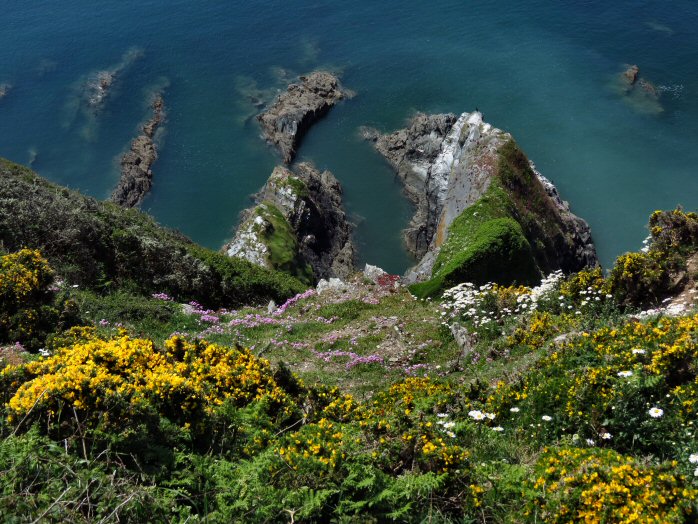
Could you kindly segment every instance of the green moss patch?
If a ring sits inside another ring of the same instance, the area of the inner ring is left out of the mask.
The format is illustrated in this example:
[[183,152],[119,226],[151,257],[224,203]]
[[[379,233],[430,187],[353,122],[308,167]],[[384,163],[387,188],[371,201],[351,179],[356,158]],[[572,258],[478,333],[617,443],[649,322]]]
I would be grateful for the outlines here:
[[257,208],[256,213],[263,217],[269,225],[262,233],[263,240],[269,251],[269,261],[275,269],[286,272],[309,285],[313,282],[313,268],[299,255],[298,241],[291,226],[278,208],[269,203],[265,202]]

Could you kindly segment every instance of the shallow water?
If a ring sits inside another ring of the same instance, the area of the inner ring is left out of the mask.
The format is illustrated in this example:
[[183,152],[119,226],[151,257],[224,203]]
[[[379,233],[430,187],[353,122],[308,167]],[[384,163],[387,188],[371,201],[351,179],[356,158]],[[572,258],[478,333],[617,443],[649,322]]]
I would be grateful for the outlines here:
[[[253,2],[175,1],[65,2],[5,0],[0,35],[0,82],[13,85],[0,104],[0,154],[20,163],[30,163],[44,177],[106,199],[118,180],[117,160],[148,115],[148,94],[164,84],[168,119],[158,162],[154,166],[154,189],[142,206],[162,223],[176,228],[209,247],[218,248],[229,237],[241,210],[249,204],[249,196],[263,184],[279,158],[260,138],[254,119],[258,104],[270,99],[295,75],[321,67],[341,72],[345,85],[359,94],[338,106],[308,134],[299,151],[301,160],[310,160],[334,172],[345,188],[347,206],[355,221],[362,259],[400,273],[411,263],[401,244],[399,232],[411,213],[389,168],[356,133],[361,124],[394,130],[416,111],[482,111],[489,122],[512,133],[545,176],[554,181],[575,212],[589,221],[604,266],[625,250],[637,249],[647,233],[644,225],[651,210],[682,205],[693,209],[697,200],[698,77],[698,7],[695,2],[601,1],[520,2],[418,1]],[[639,64],[641,75],[659,87],[662,111],[656,114],[643,102],[619,95],[612,82],[627,62]],[[96,116],[85,107],[83,85],[99,71],[121,67],[112,88]]]

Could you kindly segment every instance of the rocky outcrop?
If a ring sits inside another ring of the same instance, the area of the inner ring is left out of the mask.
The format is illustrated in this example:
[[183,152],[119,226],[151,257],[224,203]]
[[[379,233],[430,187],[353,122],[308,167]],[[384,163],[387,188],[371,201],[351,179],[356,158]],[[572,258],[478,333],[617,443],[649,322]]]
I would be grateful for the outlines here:
[[351,237],[353,229],[342,208],[342,190],[340,184],[329,171],[320,172],[308,163],[301,163],[292,170],[280,166],[276,167],[265,185],[255,197],[256,205],[243,213],[243,218],[232,241],[223,248],[229,256],[242,258],[261,266],[284,270],[308,282],[312,282],[333,277],[346,278],[354,271],[354,249]]
[[[415,257],[420,258],[426,254],[433,241],[440,245],[444,239],[445,229],[462,210],[476,201],[488,187],[491,174],[492,160],[496,155],[496,148],[506,140],[501,131],[495,130],[488,124],[483,124],[481,133],[481,115],[464,113],[459,118],[452,114],[432,115],[419,114],[412,119],[408,127],[383,136],[370,129],[363,129],[364,137],[375,142],[375,147],[391,164],[402,182],[406,193],[415,206],[415,213],[404,233],[407,248]],[[461,153],[469,153],[476,145],[478,150],[473,162],[461,162]],[[461,144],[461,136],[470,141]],[[447,216],[441,217],[445,205]]]
[[[588,225],[569,211],[569,206],[560,197],[554,186],[538,172],[518,150],[511,153],[517,164],[517,177],[503,181],[502,173],[503,151],[511,152],[513,141],[511,135],[484,122],[480,112],[473,113],[433,115],[420,114],[413,118],[407,128],[388,134],[381,134],[371,129],[362,129],[363,137],[374,142],[376,148],[394,168],[415,208],[415,213],[404,235],[407,247],[420,261],[406,276],[407,283],[427,280],[433,276],[435,265],[449,265],[443,260],[439,261],[440,250],[449,238],[451,226],[461,215],[488,194],[493,180],[499,180],[497,198],[501,201],[492,218],[511,218],[520,223],[533,252],[537,271],[542,272],[560,268],[570,272],[598,262]],[[536,198],[538,215],[526,211],[526,205],[518,205],[528,197]],[[479,223],[483,221],[476,217],[469,220]]]
[[129,151],[123,155],[120,161],[121,175],[119,182],[110,199],[123,207],[133,207],[139,204],[152,186],[152,172],[151,167],[158,157],[155,135],[165,120],[165,109],[162,95],[157,94],[151,106],[153,113],[152,118],[142,126],[142,134],[133,140]]
[[298,142],[313,123],[326,114],[336,102],[350,95],[342,88],[337,77],[327,72],[319,71],[306,76],[300,77],[301,83],[289,85],[287,91],[280,95],[269,108],[257,117],[266,139],[277,147],[281,153],[284,163],[288,164],[293,160]]

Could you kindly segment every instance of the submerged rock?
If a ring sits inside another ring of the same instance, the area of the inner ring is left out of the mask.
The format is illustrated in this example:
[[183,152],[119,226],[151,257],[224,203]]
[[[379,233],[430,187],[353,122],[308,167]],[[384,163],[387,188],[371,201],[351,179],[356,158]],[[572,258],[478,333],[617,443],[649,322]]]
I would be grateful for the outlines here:
[[142,134],[133,140],[129,151],[123,155],[120,161],[121,175],[119,182],[112,194],[111,200],[124,207],[133,207],[139,204],[152,186],[152,172],[151,167],[158,157],[157,148],[155,138],[156,133],[165,120],[165,110],[163,96],[157,93],[151,106],[153,113],[152,118],[142,126]]
[[639,75],[639,67],[636,65],[631,65],[625,70],[621,74],[621,82],[627,92],[633,87],[637,80]]
[[[404,235],[408,250],[420,260],[407,274],[405,280],[408,284],[440,277],[449,285],[456,281],[493,279],[500,277],[520,282],[532,282],[542,274],[557,269],[573,271],[598,263],[588,224],[572,213],[553,185],[543,177],[518,149],[509,134],[484,122],[480,112],[433,115],[417,114],[406,128],[385,135],[366,128],[361,132],[391,164],[402,182],[406,193],[415,206],[415,213]],[[501,244],[515,241],[516,248]],[[506,264],[515,265],[512,271],[505,269]]]
[[627,103],[635,110],[641,113],[650,114],[659,114],[664,110],[659,100],[660,96],[659,91],[654,84],[645,78],[641,77],[640,68],[636,65],[629,65],[619,74],[614,82],[613,87],[623,99]]
[[0,100],[2,100],[9,92],[12,88],[12,85],[8,83],[0,83]]
[[287,91],[281,94],[268,109],[257,117],[266,139],[277,147],[281,153],[284,163],[288,164],[293,160],[298,142],[313,123],[326,114],[333,105],[338,101],[349,96],[348,92],[341,88],[338,78],[329,73],[322,70],[300,78],[301,83],[289,85]]
[[309,163],[300,163],[293,171],[281,166],[276,167],[265,185],[255,197],[257,205],[243,213],[243,219],[232,241],[223,248],[229,256],[243,258],[258,265],[286,271],[309,283],[333,277],[346,278],[354,271],[354,249],[351,237],[353,229],[342,208],[342,188],[330,171],[320,172]]
[[126,52],[119,63],[108,69],[95,72],[88,77],[83,86],[83,99],[88,111],[95,113],[99,112],[109,96],[116,81],[122,73],[132,65],[137,60],[143,56],[142,50],[134,48]]

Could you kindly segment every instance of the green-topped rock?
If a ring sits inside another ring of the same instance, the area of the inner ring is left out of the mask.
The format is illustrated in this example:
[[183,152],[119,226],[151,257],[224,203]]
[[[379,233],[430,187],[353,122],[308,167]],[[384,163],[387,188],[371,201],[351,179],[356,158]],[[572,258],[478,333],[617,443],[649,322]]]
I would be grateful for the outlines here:
[[484,122],[480,112],[460,115],[417,115],[406,128],[384,136],[370,129],[364,131],[365,137],[375,142],[376,149],[391,163],[405,187],[406,193],[415,205],[415,215],[405,233],[406,246],[420,261],[404,277],[417,295],[428,296],[464,281],[533,284],[545,274],[558,269],[568,272],[599,264],[587,223],[570,212],[568,204],[561,199],[555,187],[537,171],[509,134]]
[[284,167],[276,167],[265,185],[255,197],[257,204],[243,213],[241,222],[233,239],[223,249],[228,256],[243,259],[263,267],[285,271],[307,283],[312,283],[324,278],[336,277],[345,278],[354,271],[354,250],[351,238],[352,228],[342,208],[341,187],[330,171],[319,172],[311,164],[301,163],[292,171]]

